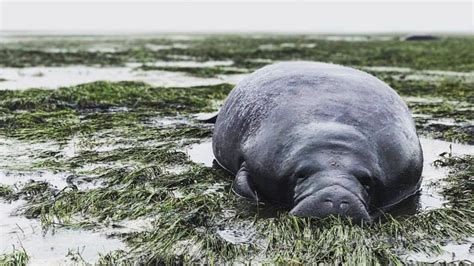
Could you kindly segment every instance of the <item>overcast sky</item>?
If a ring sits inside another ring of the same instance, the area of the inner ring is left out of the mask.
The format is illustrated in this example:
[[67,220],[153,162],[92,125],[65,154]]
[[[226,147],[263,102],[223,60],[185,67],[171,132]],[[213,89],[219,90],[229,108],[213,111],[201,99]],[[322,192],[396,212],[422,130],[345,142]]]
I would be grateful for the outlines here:
[[344,1],[282,1],[276,2],[264,0],[258,1],[223,1],[215,2],[194,0],[185,2],[181,1],[160,1],[156,2],[146,1],[70,1],[64,0],[60,2],[44,1],[24,1],[0,0],[0,31],[58,31],[75,33],[80,32],[234,32],[287,32],[291,33],[306,32],[322,33],[329,32],[339,33],[372,32],[457,32],[474,33],[473,1],[445,1],[441,2],[420,0],[416,1],[381,1],[373,2],[348,0]]

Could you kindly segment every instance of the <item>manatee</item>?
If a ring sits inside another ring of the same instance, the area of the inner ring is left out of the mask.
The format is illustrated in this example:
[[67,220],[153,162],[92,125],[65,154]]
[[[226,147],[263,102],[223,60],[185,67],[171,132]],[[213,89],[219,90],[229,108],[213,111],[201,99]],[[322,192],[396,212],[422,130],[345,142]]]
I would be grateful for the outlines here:
[[254,201],[277,203],[288,207],[292,215],[303,217],[325,217],[331,215],[348,217],[357,221],[370,221],[375,213],[386,211],[419,191],[423,161],[422,149],[415,128],[411,113],[399,95],[385,83],[370,74],[348,67],[332,64],[312,62],[283,62],[261,68],[242,80],[229,94],[217,116],[212,139],[213,153],[219,165],[236,176],[231,187],[236,194]]

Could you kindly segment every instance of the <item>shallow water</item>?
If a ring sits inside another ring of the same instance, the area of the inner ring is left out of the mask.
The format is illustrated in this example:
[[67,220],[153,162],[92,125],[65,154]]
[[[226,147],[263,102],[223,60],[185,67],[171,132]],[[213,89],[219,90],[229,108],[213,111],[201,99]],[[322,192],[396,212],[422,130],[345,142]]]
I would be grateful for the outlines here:
[[428,256],[424,254],[420,253],[413,253],[406,256],[406,260],[410,263],[422,262],[429,263],[436,263],[440,264],[444,262],[450,262],[448,263],[464,261],[468,265],[473,265],[470,263],[474,262],[474,238],[470,238],[467,242],[456,244],[458,243],[449,243],[442,247],[445,252],[442,254],[435,256]]
[[203,141],[203,142],[190,145],[186,151],[189,156],[191,160],[197,163],[201,163],[205,165],[206,166],[211,167],[213,163],[214,157],[212,149],[212,143],[209,139],[208,141]]
[[10,203],[0,202],[0,254],[12,252],[13,247],[19,248],[23,247],[30,257],[30,265],[61,265],[67,263],[72,263],[66,256],[70,251],[75,252],[79,252],[82,258],[88,262],[96,262],[99,258],[99,253],[105,254],[111,251],[124,248],[126,244],[115,238],[109,238],[104,234],[99,232],[68,229],[58,229],[54,231],[44,232],[42,231],[40,223],[37,219],[28,219],[22,216],[17,216],[16,212],[24,202],[20,200]]
[[59,150],[59,144],[52,142],[25,142],[13,139],[0,137],[0,168],[5,169],[24,169],[35,163],[39,161],[40,159],[34,157],[34,155],[45,153],[53,152]]
[[366,67],[361,67],[361,69],[370,71],[379,72],[392,72],[403,73],[407,73],[413,71],[409,68],[403,67],[382,66],[370,66]]
[[392,36],[385,36],[381,35],[375,36],[376,35],[371,36],[363,35],[314,35],[310,36],[307,36],[306,39],[318,39],[330,41],[334,41],[355,42],[363,42],[370,41],[374,40],[383,41],[393,40],[395,38]]
[[[130,63],[123,67],[66,66],[64,67],[36,67],[14,68],[0,68],[0,90],[15,90],[33,88],[38,88],[55,89],[60,87],[76,85],[91,82],[103,80],[112,81],[139,81],[147,83],[153,86],[164,87],[184,87],[208,85],[212,85],[224,83],[236,84],[250,74],[245,73],[241,74],[221,74],[211,78],[196,77],[183,72],[174,72],[158,70],[141,70],[137,68],[142,65],[137,63]],[[459,72],[430,70],[416,71],[409,68],[397,67],[374,66],[372,67],[363,67],[360,69],[381,72],[411,73],[405,79],[437,80],[446,77],[466,78],[469,80],[474,80],[474,72]],[[198,62],[197,61],[158,61],[150,65],[160,67],[186,67],[201,68],[221,66],[228,67],[233,65],[233,61],[229,60],[225,61],[210,61]],[[270,63],[271,61],[264,59],[255,59],[250,61]]]
[[144,48],[145,47],[148,50],[156,51],[174,49],[186,49],[190,47],[188,44],[180,43],[172,43],[174,44],[167,45],[149,44],[145,44]]
[[[382,66],[369,66],[363,67],[353,66],[356,68],[367,71],[378,72],[383,72],[396,73],[402,75],[405,80],[414,80],[435,81],[442,80],[446,78],[461,78],[468,82],[474,81],[474,71],[466,72],[445,71],[439,70],[415,70],[410,68],[404,67]],[[396,78],[398,76],[393,76]]]
[[341,41],[356,42],[360,42],[369,41],[369,38],[366,36],[326,36],[322,39],[330,41]]
[[227,225],[217,229],[216,232],[220,237],[230,243],[235,244],[250,243],[255,242],[256,238],[256,231],[252,224],[248,223],[249,224]]
[[190,124],[190,120],[184,117],[164,117],[158,116],[160,117],[154,117],[149,119],[146,123],[147,125],[155,127],[164,127],[172,125],[189,124]]
[[212,67],[225,66],[229,66],[233,65],[234,62],[231,60],[228,60],[224,61],[206,61],[202,62],[194,61],[158,61],[150,65],[152,65],[158,67],[184,67],[201,68]]
[[422,177],[423,175],[422,192],[420,198],[420,207],[425,210],[429,209],[440,208],[445,201],[439,193],[439,186],[431,186],[431,183],[446,177],[449,168],[434,167],[433,162],[438,159],[440,154],[444,152],[451,152],[455,155],[459,155],[474,154],[474,146],[467,145],[425,138],[419,138],[423,149],[424,163]]
[[60,190],[68,186],[67,178],[71,173],[60,172],[56,173],[52,171],[47,170],[31,171],[16,171],[0,170],[0,184],[5,185],[14,186],[18,188],[22,187],[29,182],[33,181],[36,182],[46,182],[53,185],[55,188]]
[[[141,81],[157,87],[185,87],[209,85],[214,85],[222,83],[228,83],[235,84],[242,79],[245,75],[241,74],[229,75],[220,75],[215,78],[201,78],[192,76],[182,72],[174,72],[154,70],[145,71],[137,69],[135,63],[129,66],[123,67],[101,67],[79,66],[55,67],[38,67],[16,68],[0,68],[0,81],[0,90],[17,90],[33,88],[38,88],[55,89],[60,87],[76,85],[97,81],[105,80],[113,82],[116,81]],[[156,64],[179,66],[180,67],[190,65],[195,66],[206,67],[223,63],[214,61],[199,63],[192,61],[179,61],[175,62],[161,62]],[[229,64],[225,60],[225,64]]]

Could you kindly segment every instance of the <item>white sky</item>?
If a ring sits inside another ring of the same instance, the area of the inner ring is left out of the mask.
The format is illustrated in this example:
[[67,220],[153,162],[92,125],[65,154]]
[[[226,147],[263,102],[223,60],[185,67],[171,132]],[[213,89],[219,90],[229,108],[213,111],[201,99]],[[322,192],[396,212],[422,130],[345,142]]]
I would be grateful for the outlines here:
[[0,31],[57,31],[74,33],[85,32],[252,32],[287,32],[291,33],[306,32],[322,33],[327,32],[340,33],[369,32],[453,32],[474,33],[474,8],[473,1],[427,1],[423,0],[407,1],[359,1],[355,0],[317,1],[270,1],[266,0],[254,1],[229,1],[223,0],[214,2],[197,0],[185,1],[120,1],[106,0],[92,1],[64,0],[59,2],[39,0],[34,1],[12,0],[0,0]]

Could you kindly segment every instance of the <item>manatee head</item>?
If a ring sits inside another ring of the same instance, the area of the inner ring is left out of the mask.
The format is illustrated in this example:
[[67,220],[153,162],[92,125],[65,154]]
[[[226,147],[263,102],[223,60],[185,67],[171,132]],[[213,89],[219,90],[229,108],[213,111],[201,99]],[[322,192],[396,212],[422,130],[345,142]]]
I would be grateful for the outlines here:
[[[364,132],[350,125],[332,122],[325,122],[294,126],[291,130],[283,133],[277,128],[273,128],[273,132],[265,132],[261,138],[255,138],[255,142],[247,146],[252,148],[245,151],[252,157],[258,160],[246,160],[246,169],[251,183],[243,190],[233,189],[237,194],[249,198],[269,202],[283,203],[288,206],[292,215],[303,217],[316,217],[323,218],[331,215],[348,217],[355,221],[371,221],[371,214],[391,204],[386,199],[392,199],[396,202],[404,197],[405,189],[414,185],[388,179],[387,171],[382,171],[379,145]],[[238,193],[253,190],[258,197],[248,196],[253,193]]]
[[298,137],[288,150],[288,158],[285,163],[286,173],[292,184],[292,207],[290,213],[296,216],[307,217],[318,217],[323,218],[331,215],[348,217],[355,221],[370,221],[370,206],[376,205],[375,201],[376,187],[380,184],[376,177],[380,176],[380,171],[377,165],[378,160],[376,152],[368,139],[360,132],[349,126],[331,123],[329,124],[318,124],[316,128],[306,127],[293,134]]

